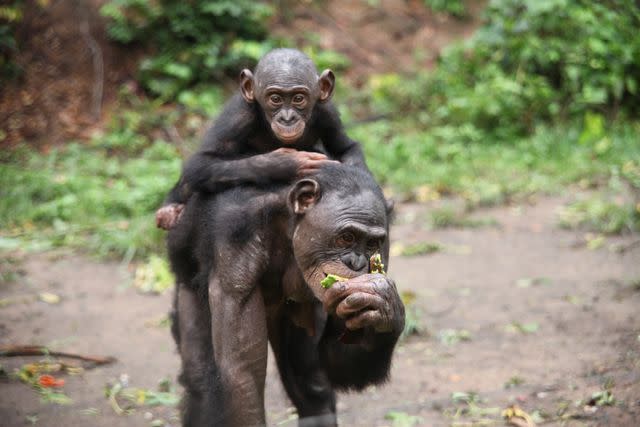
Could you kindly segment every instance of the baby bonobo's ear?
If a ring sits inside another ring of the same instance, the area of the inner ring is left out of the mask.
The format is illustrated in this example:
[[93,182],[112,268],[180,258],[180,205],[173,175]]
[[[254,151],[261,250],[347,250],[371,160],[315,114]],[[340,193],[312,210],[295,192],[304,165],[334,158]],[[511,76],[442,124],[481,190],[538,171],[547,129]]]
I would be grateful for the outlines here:
[[333,72],[329,69],[325,69],[321,74],[318,81],[319,88],[320,92],[319,97],[319,102],[325,102],[329,100],[332,96],[335,85],[335,77]]
[[290,191],[288,200],[290,209],[297,215],[303,215],[309,209],[314,206],[319,199],[320,195],[320,187],[316,180],[310,179],[304,179],[297,182],[292,190]]
[[243,69],[240,74],[240,86],[241,92],[243,97],[247,103],[253,103],[255,99],[254,96],[254,88],[253,75],[251,71],[247,69]]

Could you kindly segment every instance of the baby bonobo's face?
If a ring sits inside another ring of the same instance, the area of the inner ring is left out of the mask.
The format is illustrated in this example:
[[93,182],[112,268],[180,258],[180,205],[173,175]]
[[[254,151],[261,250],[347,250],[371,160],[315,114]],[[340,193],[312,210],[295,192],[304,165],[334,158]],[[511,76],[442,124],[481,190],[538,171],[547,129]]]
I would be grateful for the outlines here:
[[313,116],[316,103],[328,101],[332,94],[335,82],[335,78],[331,70],[324,70],[319,76],[315,66],[311,60],[301,52],[290,49],[276,49],[261,59],[256,68],[255,75],[248,70],[243,70],[241,74],[241,89],[244,99],[250,103],[257,102],[263,113],[266,120],[277,139],[287,146],[292,146],[298,142],[315,121]]
[[286,84],[282,82],[271,82],[261,93],[258,100],[263,109],[267,121],[276,137],[285,145],[295,144],[303,135],[310,121],[317,98],[315,85],[303,84]]

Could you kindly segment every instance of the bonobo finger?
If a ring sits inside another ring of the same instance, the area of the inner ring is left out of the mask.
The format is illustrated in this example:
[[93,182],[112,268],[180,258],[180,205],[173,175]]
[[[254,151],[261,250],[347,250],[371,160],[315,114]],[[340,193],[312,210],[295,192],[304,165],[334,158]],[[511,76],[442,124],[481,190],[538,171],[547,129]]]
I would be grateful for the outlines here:
[[326,154],[321,153],[313,152],[302,151],[298,153],[303,157],[313,160],[326,160],[327,158]]
[[373,309],[373,310],[382,308],[385,304],[383,299],[376,295],[367,293],[358,292],[349,295],[338,304],[336,308],[336,315],[342,318],[345,318],[364,309]]
[[339,162],[332,160],[306,160],[301,163],[298,169],[297,176],[305,176],[309,174],[317,172],[319,169],[328,164],[338,164]]
[[288,154],[297,153],[299,152],[295,149],[287,147],[281,147],[273,151],[274,153],[283,154]]
[[346,321],[345,325],[348,329],[353,330],[359,329],[370,326],[376,327],[379,324],[383,322],[383,317],[379,311],[375,310],[368,310],[354,316]]
[[335,282],[332,287],[326,290],[323,296],[323,303],[325,310],[329,313],[333,313],[340,302],[348,296],[360,292],[370,294],[375,294],[372,290],[371,285],[367,282],[359,283],[350,281]]

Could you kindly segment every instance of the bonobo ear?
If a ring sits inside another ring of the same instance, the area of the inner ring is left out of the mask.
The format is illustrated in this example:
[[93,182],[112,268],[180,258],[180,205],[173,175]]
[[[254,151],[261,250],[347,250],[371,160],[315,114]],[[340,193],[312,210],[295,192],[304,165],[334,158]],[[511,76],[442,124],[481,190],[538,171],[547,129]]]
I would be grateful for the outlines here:
[[320,186],[314,179],[304,179],[297,182],[294,187],[290,192],[288,201],[289,203],[289,207],[295,214],[302,215],[318,201],[320,196]]
[[325,69],[322,73],[319,78],[318,84],[320,89],[319,100],[320,102],[324,102],[328,101],[331,97],[335,86],[335,78],[334,73],[329,69]]
[[253,75],[251,71],[247,69],[243,69],[240,74],[240,87],[242,95],[246,102],[250,103],[254,103],[254,92]]

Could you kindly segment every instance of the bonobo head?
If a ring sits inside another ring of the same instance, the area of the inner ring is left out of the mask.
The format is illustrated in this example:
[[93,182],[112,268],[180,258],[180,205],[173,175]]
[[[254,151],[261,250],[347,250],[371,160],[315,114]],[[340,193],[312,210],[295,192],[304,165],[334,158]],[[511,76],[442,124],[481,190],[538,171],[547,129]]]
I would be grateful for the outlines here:
[[242,97],[249,103],[257,102],[262,109],[266,120],[277,138],[283,143],[288,145],[295,144],[304,134],[305,129],[309,125],[316,102],[325,102],[329,100],[333,92],[335,80],[333,72],[327,68],[319,77],[313,61],[301,52],[293,49],[275,49],[264,56],[256,66],[255,75],[247,69],[242,70],[240,77]]
[[292,241],[295,258],[308,284],[316,296],[320,298],[323,291],[319,283],[329,274],[335,274],[349,278],[369,273],[369,261],[371,256],[382,251],[388,237],[388,226],[389,218],[384,196],[374,179],[366,172],[340,164],[324,166],[314,177],[302,179],[295,183],[289,193],[288,200],[289,208],[294,217]]

